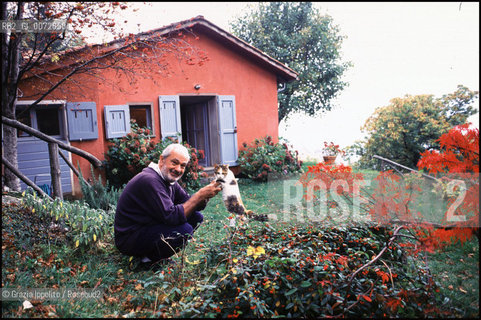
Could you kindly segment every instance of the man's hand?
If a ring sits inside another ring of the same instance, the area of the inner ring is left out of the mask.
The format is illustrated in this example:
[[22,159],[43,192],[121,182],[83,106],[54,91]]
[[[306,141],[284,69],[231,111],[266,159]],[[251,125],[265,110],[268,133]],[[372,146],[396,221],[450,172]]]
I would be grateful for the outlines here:
[[203,200],[207,200],[215,196],[215,195],[222,190],[221,185],[219,182],[214,181],[200,189],[197,193],[199,193],[199,195]]
[[208,200],[216,195],[221,190],[220,183],[213,180],[211,183],[205,186],[193,195],[192,195],[190,199],[183,204],[184,209],[184,213],[187,219],[192,212],[193,213],[198,206],[203,202],[207,203]]

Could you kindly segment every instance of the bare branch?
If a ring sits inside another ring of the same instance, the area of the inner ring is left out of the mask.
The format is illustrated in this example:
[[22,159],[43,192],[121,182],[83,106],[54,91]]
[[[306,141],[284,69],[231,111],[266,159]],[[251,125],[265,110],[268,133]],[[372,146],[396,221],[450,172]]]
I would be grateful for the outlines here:
[[378,254],[371,260],[367,263],[362,266],[353,273],[349,279],[348,284],[348,288],[354,278],[358,273],[372,264],[378,260],[384,253],[389,247],[395,239],[399,236],[398,234],[400,230],[404,228],[402,225],[397,227],[393,233],[392,237],[390,238],[388,242]]
[[25,176],[17,169],[2,155],[2,162],[7,168],[9,170],[18,177],[26,184],[31,187],[40,194],[45,197],[52,199],[52,198],[45,193],[45,192],[29,179]]
[[48,142],[52,142],[58,144],[61,148],[81,156],[85,158],[89,161],[96,167],[101,167],[103,163],[91,154],[85,151],[69,145],[64,143],[61,141],[49,136],[22,123],[18,121],[2,116],[2,122],[10,126],[20,129],[33,135],[40,139]]

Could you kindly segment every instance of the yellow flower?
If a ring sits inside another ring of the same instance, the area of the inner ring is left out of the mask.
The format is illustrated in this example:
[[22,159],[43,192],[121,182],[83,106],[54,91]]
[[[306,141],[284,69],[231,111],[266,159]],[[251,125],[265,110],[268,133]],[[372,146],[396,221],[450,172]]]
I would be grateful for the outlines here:
[[260,256],[260,255],[265,254],[265,250],[262,247],[258,246],[257,248],[251,247],[253,246],[248,246],[247,250],[247,254],[248,256],[252,255],[254,258],[255,259]]
[[233,263],[237,263],[238,261],[238,259],[237,258],[233,258]]
[[97,238],[95,233],[93,236],[93,240],[96,241]]
[[194,260],[193,262],[189,261],[189,260],[186,256],[186,262],[190,264],[196,265],[200,263],[200,260]]
[[35,213],[35,208],[33,208],[32,211],[32,213]]
[[75,244],[75,247],[78,247],[79,245],[79,240],[77,240]]

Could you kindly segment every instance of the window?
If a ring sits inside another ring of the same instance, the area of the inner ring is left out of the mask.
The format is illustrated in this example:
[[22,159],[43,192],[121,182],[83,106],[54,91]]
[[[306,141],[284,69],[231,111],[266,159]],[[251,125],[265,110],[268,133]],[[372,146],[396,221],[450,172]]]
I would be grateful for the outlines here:
[[[19,116],[20,113],[26,109],[26,107],[21,106],[17,106],[16,111],[16,120],[30,127],[32,126],[31,123],[31,112],[28,112],[24,113]],[[17,132],[17,137],[26,137],[30,136],[27,132],[21,131],[23,130],[18,129]]]
[[[18,121],[43,133],[50,136],[63,136],[63,129],[61,117],[61,105],[52,104],[48,105],[40,104],[34,107],[29,112],[21,113],[27,108],[27,104],[18,104],[16,111]],[[29,134],[20,130],[17,130],[17,137],[29,137]]]
[[52,136],[60,135],[62,133],[60,132],[59,113],[58,108],[37,108],[36,111],[37,122],[38,130],[45,134]]
[[148,104],[129,104],[130,117],[131,121],[132,119],[136,121],[136,122],[141,128],[146,127],[150,129],[153,135],[152,111],[152,105]]

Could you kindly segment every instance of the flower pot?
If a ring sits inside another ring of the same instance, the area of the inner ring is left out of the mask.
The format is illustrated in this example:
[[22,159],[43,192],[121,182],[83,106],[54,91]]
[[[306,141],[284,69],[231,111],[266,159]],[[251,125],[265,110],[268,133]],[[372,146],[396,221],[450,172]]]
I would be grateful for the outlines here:
[[326,165],[330,165],[334,164],[337,157],[337,155],[335,156],[323,156],[324,162]]

